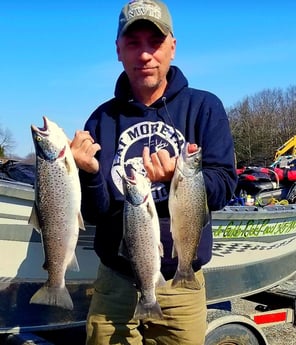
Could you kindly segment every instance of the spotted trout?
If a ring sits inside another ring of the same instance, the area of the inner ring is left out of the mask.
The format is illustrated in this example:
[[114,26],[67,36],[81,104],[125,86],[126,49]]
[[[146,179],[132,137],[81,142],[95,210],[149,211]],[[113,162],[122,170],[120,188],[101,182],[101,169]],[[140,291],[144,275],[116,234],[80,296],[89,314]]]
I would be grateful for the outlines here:
[[45,283],[31,298],[30,303],[50,305],[58,306],[67,309],[73,309],[73,303],[71,297],[65,284],[65,274],[67,269],[79,272],[79,268],[75,253],[79,232],[79,228],[84,229],[83,221],[80,213],[81,193],[78,171],[68,143],[68,140],[64,132],[56,123],[52,122],[47,118],[43,117],[44,123],[44,128],[38,128],[32,124],[31,129],[36,155],[36,170],[35,193],[35,200],[29,222],[37,231],[41,233],[45,259],[43,268],[48,271],[48,279]]
[[134,316],[135,319],[155,318],[164,318],[161,309],[156,299],[155,288],[165,284],[165,280],[160,271],[160,258],[163,254],[163,249],[160,240],[160,232],[159,221],[150,187],[150,183],[147,178],[133,170],[131,177],[122,176],[125,199],[124,204],[124,232],[119,254],[129,259],[134,273],[137,286],[140,292],[140,297],[135,309]]
[[181,153],[177,160],[176,167],[171,183],[169,197],[169,208],[171,223],[171,231],[174,243],[172,257],[178,256],[178,266],[172,282],[172,287],[180,287],[192,289],[201,289],[200,285],[195,277],[192,265],[193,260],[197,258],[197,251],[203,227],[208,221],[208,211],[206,193],[204,181],[201,166],[202,153],[201,148],[194,144],[185,143]]

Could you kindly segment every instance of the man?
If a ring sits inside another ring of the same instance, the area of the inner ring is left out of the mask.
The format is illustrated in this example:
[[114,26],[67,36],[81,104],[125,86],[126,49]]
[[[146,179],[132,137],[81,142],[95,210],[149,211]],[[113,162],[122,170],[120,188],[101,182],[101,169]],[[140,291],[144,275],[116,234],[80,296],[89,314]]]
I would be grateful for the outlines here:
[[[236,184],[233,143],[226,114],[221,101],[214,95],[205,91],[189,88],[187,80],[179,69],[170,65],[175,55],[176,46],[171,17],[165,4],[156,0],[135,0],[125,5],[120,14],[116,44],[118,60],[122,62],[124,70],[117,80],[114,98],[98,107],[86,122],[85,131],[77,131],[72,143],[71,148],[80,171],[82,190],[82,211],[85,219],[97,225],[94,247],[101,261],[87,322],[87,345],[116,344],[171,344],[194,345],[203,344],[206,330],[206,300],[203,274],[201,267],[211,259],[212,233],[210,224],[204,227],[196,259],[193,263],[195,275],[201,286],[200,290],[171,287],[171,281],[177,268],[177,259],[172,259],[172,240],[169,223],[168,201],[169,185],[174,172],[176,159],[185,142],[195,143],[203,149],[203,172],[210,211],[221,209],[231,197]],[[148,177],[152,183],[152,191],[160,222],[162,243],[164,247],[161,269],[167,284],[156,289],[157,299],[162,309],[163,319],[134,320],[133,315],[139,294],[134,284],[134,276],[129,261],[118,255],[123,229],[123,193],[121,175],[130,175],[131,168]]]

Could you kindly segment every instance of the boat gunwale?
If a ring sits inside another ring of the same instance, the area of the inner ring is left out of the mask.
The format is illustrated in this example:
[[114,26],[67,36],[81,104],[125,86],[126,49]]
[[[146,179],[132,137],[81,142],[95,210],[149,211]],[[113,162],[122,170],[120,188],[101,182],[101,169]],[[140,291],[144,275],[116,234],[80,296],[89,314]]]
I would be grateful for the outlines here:
[[212,218],[214,221],[221,220],[227,220],[231,219],[235,220],[248,219],[278,219],[283,218],[284,221],[294,217],[296,221],[296,204],[291,204],[287,205],[277,205],[261,207],[253,206],[226,206],[221,210],[212,212]]

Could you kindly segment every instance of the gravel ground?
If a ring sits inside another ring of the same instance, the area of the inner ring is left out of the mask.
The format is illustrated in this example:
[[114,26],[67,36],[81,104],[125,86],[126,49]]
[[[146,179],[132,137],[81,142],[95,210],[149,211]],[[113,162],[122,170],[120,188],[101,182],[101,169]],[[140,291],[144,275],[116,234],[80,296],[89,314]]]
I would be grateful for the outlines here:
[[[268,341],[268,345],[296,345],[296,328],[291,324],[282,324],[270,327],[263,328],[263,331]],[[255,307],[259,304],[241,299],[234,299],[232,302],[232,307],[234,312],[238,312],[238,313],[247,315],[252,314],[256,312]]]

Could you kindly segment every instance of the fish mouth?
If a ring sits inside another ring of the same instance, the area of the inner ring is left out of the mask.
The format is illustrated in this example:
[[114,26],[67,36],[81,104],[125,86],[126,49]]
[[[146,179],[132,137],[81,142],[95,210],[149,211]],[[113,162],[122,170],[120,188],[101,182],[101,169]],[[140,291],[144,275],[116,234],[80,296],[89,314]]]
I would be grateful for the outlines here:
[[123,182],[124,180],[126,184],[130,184],[135,185],[136,183],[135,176],[128,176],[125,174],[120,174],[118,170],[117,173]]
[[124,179],[126,184],[130,186],[135,186],[136,184],[136,180],[131,177],[129,177],[125,176]]
[[199,151],[200,153],[201,148],[199,147],[195,144],[187,143],[186,152],[188,156],[191,156],[197,154]]
[[49,136],[48,124],[48,120],[46,116],[43,116],[43,127],[38,127],[34,125],[31,125],[31,127],[32,131],[33,131],[44,137]]
[[57,149],[52,150],[52,151],[47,147],[41,144],[37,144],[40,140],[42,141],[41,137],[45,138],[50,136],[50,132],[49,127],[50,123],[49,119],[45,116],[43,116],[43,127],[38,127],[34,125],[31,125],[31,130],[34,138],[34,142],[36,150],[36,154],[41,158],[48,161],[54,161],[57,159],[61,159],[65,156],[67,147],[68,146],[64,145],[61,150],[58,151]]
[[131,185],[136,185],[136,183],[135,179],[134,179],[130,177],[126,177],[126,181]]
[[127,178],[130,183],[134,185],[136,185],[136,179],[135,170],[133,169],[131,169],[131,175],[128,177]]
[[[122,177],[123,183],[123,187],[125,196],[125,200],[134,207],[137,207],[147,202],[149,198],[149,194],[150,193],[145,190],[145,185],[143,188],[142,181],[137,180],[137,172],[136,170],[132,168],[129,177],[125,174],[120,176]],[[142,175],[138,173],[138,175],[144,176]],[[137,187],[138,184],[138,189]]]
[[189,158],[193,157],[197,155],[201,152],[201,147],[200,147],[195,144],[186,143],[186,146],[184,150],[182,150],[182,156],[184,160],[186,157]]
[[131,175],[129,176],[125,175],[124,178],[128,184],[132,185],[136,185],[136,181],[135,170],[133,169],[131,169]]

